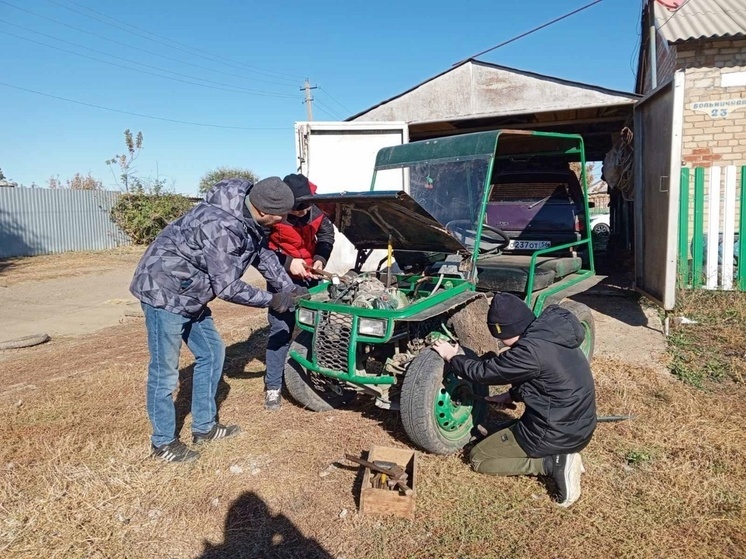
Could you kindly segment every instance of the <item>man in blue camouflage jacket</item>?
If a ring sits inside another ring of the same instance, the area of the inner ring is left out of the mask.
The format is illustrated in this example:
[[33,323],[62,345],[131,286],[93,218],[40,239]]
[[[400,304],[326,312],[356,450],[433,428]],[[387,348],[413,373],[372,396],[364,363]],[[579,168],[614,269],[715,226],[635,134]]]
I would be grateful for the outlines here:
[[[167,226],[145,252],[136,269],[129,291],[141,301],[145,317],[150,355],[147,385],[147,410],[153,431],[151,439],[153,456],[171,462],[191,462],[200,456],[177,438],[173,393],[178,383],[179,352],[183,340],[195,357],[191,406],[193,443],[197,444],[234,435],[241,430],[237,425],[224,426],[217,422],[216,390],[222,375],[226,347],[216,329],[207,303],[216,298],[247,306],[273,309],[278,312],[288,311],[308,291],[293,284],[274,252],[266,248],[265,228],[276,224],[293,208],[295,201],[292,191],[279,177],[271,177],[253,184],[237,178],[224,180],[215,185],[193,209]],[[277,293],[272,293],[245,283],[241,279],[249,265],[255,266]]]

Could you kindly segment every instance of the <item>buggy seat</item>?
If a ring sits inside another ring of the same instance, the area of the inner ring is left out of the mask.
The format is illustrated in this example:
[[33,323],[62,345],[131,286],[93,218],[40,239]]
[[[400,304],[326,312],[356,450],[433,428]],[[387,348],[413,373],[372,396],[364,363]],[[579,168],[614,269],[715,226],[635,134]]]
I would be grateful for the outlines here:
[[[478,286],[480,290],[509,292],[526,295],[526,291],[531,260],[531,255],[495,255],[480,259],[478,263]],[[582,259],[578,257],[547,257],[537,257],[532,291],[536,292],[551,286],[554,282],[580,270],[582,266]]]

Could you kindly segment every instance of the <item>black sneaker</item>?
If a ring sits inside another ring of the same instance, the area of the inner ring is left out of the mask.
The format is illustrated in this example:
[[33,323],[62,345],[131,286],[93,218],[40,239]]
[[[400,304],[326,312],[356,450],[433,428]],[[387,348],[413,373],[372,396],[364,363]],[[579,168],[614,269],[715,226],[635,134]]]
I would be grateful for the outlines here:
[[551,465],[548,464],[547,472],[553,479],[557,487],[556,501],[559,506],[565,508],[569,507],[579,499],[581,494],[580,480],[582,469],[582,461],[579,453],[552,456],[546,460],[551,461]]
[[186,463],[195,461],[200,457],[199,453],[189,449],[182,441],[177,439],[169,443],[158,447],[152,446],[151,449],[151,453],[154,458],[160,459],[169,462]]
[[271,411],[278,411],[281,407],[281,389],[275,389],[273,390],[265,390],[265,409]]
[[210,431],[206,433],[193,433],[193,442],[196,444],[201,444],[213,440],[222,439],[236,435],[240,432],[240,427],[237,425],[233,425],[225,426],[217,422]]

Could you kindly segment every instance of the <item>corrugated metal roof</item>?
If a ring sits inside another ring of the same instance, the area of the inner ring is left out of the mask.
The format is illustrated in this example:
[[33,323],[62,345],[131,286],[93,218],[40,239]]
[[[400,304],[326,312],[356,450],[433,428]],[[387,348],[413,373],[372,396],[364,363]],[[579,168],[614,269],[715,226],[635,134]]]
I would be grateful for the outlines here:
[[[746,35],[746,0],[682,0],[667,0],[663,2],[655,1],[654,9],[656,24],[662,35],[667,41],[672,43],[690,40],[714,38],[720,38]],[[663,4],[670,5],[680,4],[680,8],[674,9],[668,8]]]

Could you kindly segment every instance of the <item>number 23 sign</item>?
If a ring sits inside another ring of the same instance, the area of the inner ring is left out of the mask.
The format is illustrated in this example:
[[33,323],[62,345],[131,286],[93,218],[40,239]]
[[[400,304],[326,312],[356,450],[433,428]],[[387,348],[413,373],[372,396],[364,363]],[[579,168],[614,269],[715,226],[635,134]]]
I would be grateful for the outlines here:
[[700,102],[690,103],[689,108],[694,111],[704,113],[708,115],[713,119],[721,119],[728,118],[733,113],[745,107],[746,107],[746,98],[740,99],[715,100],[706,102]]

